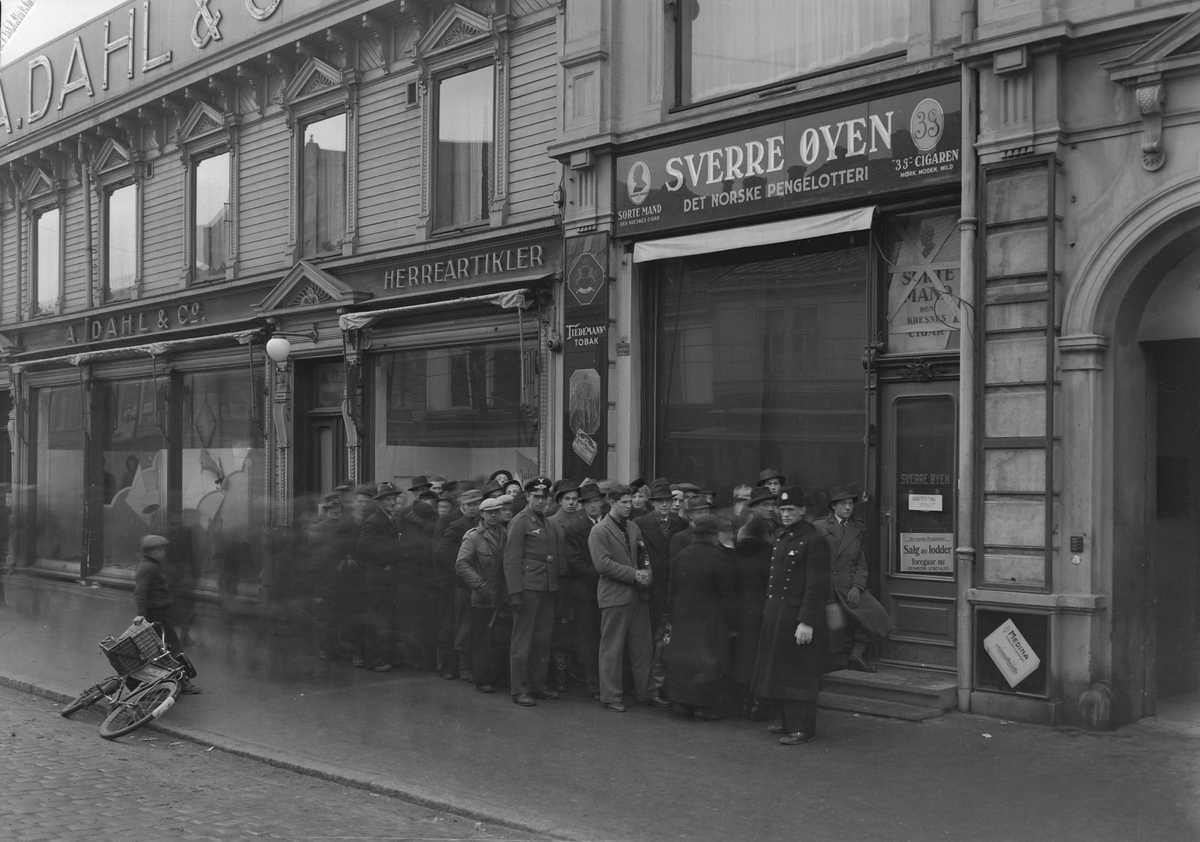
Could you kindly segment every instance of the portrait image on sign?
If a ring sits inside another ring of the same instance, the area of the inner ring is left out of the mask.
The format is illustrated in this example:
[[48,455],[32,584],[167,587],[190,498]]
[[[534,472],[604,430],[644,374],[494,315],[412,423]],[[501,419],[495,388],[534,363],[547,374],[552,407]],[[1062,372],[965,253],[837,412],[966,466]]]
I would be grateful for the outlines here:
[[649,168],[645,162],[637,161],[632,166],[626,179],[626,188],[630,200],[635,206],[643,203],[649,194],[651,177]]

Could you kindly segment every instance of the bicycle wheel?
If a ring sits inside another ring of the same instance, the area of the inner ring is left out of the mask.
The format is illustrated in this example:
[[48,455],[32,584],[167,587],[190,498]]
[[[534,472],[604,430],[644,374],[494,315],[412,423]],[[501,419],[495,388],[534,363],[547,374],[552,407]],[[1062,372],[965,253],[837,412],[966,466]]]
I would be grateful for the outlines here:
[[88,688],[64,706],[60,712],[60,716],[67,717],[79,710],[89,707],[98,701],[114,692],[119,686],[121,681],[119,677],[113,676],[98,683]]
[[114,706],[100,727],[100,735],[108,740],[125,735],[139,728],[155,717],[155,711],[161,706],[165,704],[169,707],[180,692],[180,686],[176,681],[166,680],[155,684],[136,692],[125,701]]

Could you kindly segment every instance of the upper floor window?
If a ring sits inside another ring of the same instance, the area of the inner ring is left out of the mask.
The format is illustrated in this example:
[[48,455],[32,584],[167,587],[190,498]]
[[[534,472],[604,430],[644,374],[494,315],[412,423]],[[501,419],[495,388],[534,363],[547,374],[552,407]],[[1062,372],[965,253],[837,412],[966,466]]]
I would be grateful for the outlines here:
[[129,183],[108,191],[105,195],[107,205],[105,215],[105,264],[107,272],[107,289],[110,295],[123,293],[136,288],[138,273],[137,223],[138,215],[138,188],[136,183]]
[[679,104],[691,104],[778,82],[790,78],[906,49],[909,31],[909,3],[905,0],[680,0],[677,31]]
[[306,257],[340,251],[345,230],[347,195],[347,120],[345,112],[304,124],[303,130],[304,138],[301,154],[300,215],[302,255]]
[[194,280],[200,281],[225,278],[230,249],[231,206],[230,199],[230,152],[224,151],[195,162],[192,169],[192,275]]
[[437,80],[437,136],[435,152],[435,181],[434,228],[458,227],[488,221],[491,198],[491,167],[494,133],[495,69],[491,65]]
[[62,293],[61,254],[61,210],[57,207],[51,207],[36,213],[33,231],[35,240],[34,249],[35,260],[33,269],[34,287],[34,313],[39,314],[57,312]]

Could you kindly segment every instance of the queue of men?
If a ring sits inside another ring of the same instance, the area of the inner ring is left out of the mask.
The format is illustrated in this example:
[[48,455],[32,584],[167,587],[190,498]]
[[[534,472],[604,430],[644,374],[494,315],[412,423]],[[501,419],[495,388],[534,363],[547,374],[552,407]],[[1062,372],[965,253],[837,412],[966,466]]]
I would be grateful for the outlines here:
[[[832,491],[828,517],[810,516],[807,496],[776,470],[766,469],[755,487],[738,486],[728,507],[717,508],[713,493],[690,483],[614,484],[533,477],[522,482],[499,470],[481,487],[418,476],[406,491],[387,483],[340,490],[326,499],[320,516],[306,527],[306,569],[320,606],[317,645],[321,656],[382,673],[401,666],[434,669],[445,680],[469,680],[480,694],[507,690],[516,706],[531,707],[557,698],[573,684],[580,684],[607,710],[621,714],[632,704],[672,707],[671,674],[679,685],[674,693],[686,715],[703,722],[736,712],[756,719],[781,718],[770,729],[787,746],[814,738],[816,687],[828,660],[827,618],[840,609],[857,631],[848,667],[873,671],[872,646],[891,630],[887,615],[867,590],[861,524],[851,518],[856,495],[841,486]],[[719,570],[708,603],[694,573],[713,567]],[[708,615],[723,615],[715,637]],[[672,642],[672,613],[679,631]],[[689,677],[706,676],[703,688]]]

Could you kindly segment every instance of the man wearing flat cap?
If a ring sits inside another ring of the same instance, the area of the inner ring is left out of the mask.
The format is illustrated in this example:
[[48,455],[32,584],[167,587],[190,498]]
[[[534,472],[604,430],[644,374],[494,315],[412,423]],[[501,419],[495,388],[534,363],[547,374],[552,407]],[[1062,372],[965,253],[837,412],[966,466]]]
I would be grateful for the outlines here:
[[[148,622],[161,624],[166,645],[169,651],[175,656],[183,653],[174,625],[171,596],[167,580],[161,567],[171,542],[166,537],[150,534],[141,539],[141,558],[136,569],[134,595],[136,610],[135,623],[144,620]],[[202,692],[186,677],[182,685],[182,692],[192,694]]]
[[560,566],[566,565],[561,531],[557,524],[547,521],[544,512],[551,486],[550,479],[538,476],[526,482],[524,488],[528,505],[509,522],[504,567],[508,596],[513,612],[513,629],[510,647],[510,690],[515,704],[528,707],[536,705],[536,699],[557,699],[559,694],[546,686],[553,631],[554,603],[559,586]]
[[867,589],[868,571],[865,553],[865,525],[853,517],[855,502],[858,495],[843,484],[831,489],[828,516],[814,523],[815,528],[827,539],[831,552],[832,588],[830,604],[837,603],[850,619],[849,625],[853,627],[855,643],[846,663],[850,669],[874,673],[877,669],[874,662],[879,641],[892,633],[894,625],[884,608]]

